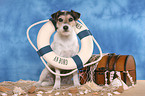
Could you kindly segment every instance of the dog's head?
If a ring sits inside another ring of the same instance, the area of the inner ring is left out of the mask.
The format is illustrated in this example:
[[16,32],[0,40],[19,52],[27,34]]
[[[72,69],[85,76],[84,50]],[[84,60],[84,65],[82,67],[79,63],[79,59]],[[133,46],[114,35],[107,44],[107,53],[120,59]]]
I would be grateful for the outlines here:
[[68,11],[59,11],[51,15],[52,19],[56,21],[56,23],[57,31],[61,33],[59,34],[66,36],[70,35],[73,30],[73,28],[76,24],[76,22],[80,17],[80,13],[76,12],[72,10],[70,12]]

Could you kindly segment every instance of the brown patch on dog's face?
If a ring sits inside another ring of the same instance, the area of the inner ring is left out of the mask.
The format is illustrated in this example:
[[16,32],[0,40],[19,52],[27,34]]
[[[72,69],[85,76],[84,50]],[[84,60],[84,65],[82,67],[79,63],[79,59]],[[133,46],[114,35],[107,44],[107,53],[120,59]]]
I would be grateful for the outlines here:
[[76,12],[72,10],[70,11],[72,12],[65,11],[61,11],[63,12],[59,11],[51,15],[54,20],[56,21],[57,31],[61,33],[61,34],[66,36],[70,35],[73,30],[73,28],[76,24],[76,22],[79,18],[80,17],[80,13]]
[[76,21],[79,19],[81,14],[72,10],[70,12],[68,11],[58,11],[55,13],[54,13],[51,15],[52,19],[56,21],[57,22],[58,21],[58,17],[61,15],[65,15],[70,14],[74,19]]

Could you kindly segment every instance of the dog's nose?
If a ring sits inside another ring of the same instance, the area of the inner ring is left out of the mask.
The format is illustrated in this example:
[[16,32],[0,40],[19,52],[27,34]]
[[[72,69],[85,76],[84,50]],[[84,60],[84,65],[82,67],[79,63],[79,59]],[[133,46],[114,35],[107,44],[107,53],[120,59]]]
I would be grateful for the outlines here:
[[68,30],[68,26],[63,26],[64,31],[65,30]]

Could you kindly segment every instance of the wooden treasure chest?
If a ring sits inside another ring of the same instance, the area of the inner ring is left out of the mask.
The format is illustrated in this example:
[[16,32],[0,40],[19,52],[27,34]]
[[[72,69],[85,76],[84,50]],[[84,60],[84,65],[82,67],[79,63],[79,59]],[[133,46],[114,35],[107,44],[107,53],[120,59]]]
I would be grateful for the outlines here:
[[[93,77],[94,82],[99,85],[103,85],[110,84],[110,82],[117,77],[121,78],[128,86],[130,86],[134,84],[136,84],[136,66],[135,61],[133,57],[134,56],[128,55],[121,55],[110,54],[103,56],[101,60],[99,61],[97,66],[94,72]],[[79,70],[79,74],[84,74],[82,75],[81,75],[80,79],[80,83],[83,84],[87,82],[90,78],[92,76],[89,76],[90,69],[88,66],[87,68],[83,68],[80,72]],[[88,62],[92,62],[96,60],[97,60],[98,56],[93,55],[90,60],[92,60]]]
[[111,81],[117,77],[119,77],[129,86],[133,85],[131,84],[136,84],[136,66],[135,61],[133,57],[134,56],[128,55],[119,55],[110,54],[103,56],[103,57],[99,62],[94,74],[94,79],[95,77],[94,82],[95,82],[99,85],[111,84],[110,83]]

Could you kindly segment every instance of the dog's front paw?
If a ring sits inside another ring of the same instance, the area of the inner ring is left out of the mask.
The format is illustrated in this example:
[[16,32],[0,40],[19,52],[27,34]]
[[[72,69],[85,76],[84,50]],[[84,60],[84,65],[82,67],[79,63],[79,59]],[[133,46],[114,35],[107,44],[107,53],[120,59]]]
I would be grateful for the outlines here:
[[59,84],[58,82],[54,84],[53,89],[58,90],[56,89],[60,89],[60,82]]
[[51,86],[55,83],[51,82],[43,82],[42,81],[41,86],[45,87],[46,86]]
[[74,86],[77,87],[81,85],[79,82],[74,82]]

